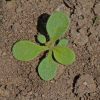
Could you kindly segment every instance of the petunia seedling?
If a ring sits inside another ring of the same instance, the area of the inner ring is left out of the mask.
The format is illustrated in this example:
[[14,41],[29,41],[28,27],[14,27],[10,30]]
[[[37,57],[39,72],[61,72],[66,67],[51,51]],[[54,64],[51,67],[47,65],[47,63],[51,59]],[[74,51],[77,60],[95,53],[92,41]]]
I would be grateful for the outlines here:
[[18,60],[24,61],[28,61],[32,60],[36,57],[41,53],[45,51],[48,51],[46,55],[42,61],[40,63],[38,67],[38,72],[41,78],[42,79],[48,81],[46,80],[51,80],[56,76],[57,70],[59,64],[68,65],[72,64],[75,60],[75,54],[73,50],[67,47],[68,43],[68,40],[66,39],[62,39],[62,38],[66,31],[68,31],[70,22],[68,15],[67,17],[63,12],[59,12],[57,11],[53,13],[49,18],[46,25],[47,32],[49,36],[49,41],[45,41],[47,40],[45,36],[40,34],[37,37],[38,41],[45,45],[40,45],[27,40],[22,40],[15,43],[12,50],[13,54],[14,57]]

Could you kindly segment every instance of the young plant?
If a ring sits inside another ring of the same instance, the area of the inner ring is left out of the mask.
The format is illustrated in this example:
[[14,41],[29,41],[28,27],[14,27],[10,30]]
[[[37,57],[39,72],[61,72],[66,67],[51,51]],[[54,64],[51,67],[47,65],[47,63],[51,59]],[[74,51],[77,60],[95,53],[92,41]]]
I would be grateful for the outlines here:
[[12,50],[13,54],[14,57],[18,60],[24,61],[28,61],[33,59],[38,56],[41,52],[48,51],[48,53],[45,58],[41,61],[38,67],[38,72],[40,76],[43,80],[50,80],[54,78],[56,74],[57,70],[57,68],[59,64],[68,65],[72,64],[75,60],[75,55],[74,51],[67,47],[68,41],[67,39],[61,39],[61,38],[65,33],[68,30],[70,22],[69,19],[68,15],[67,17],[63,12],[54,12],[49,18],[47,22],[46,27],[49,37],[50,38],[49,41],[46,41],[46,37],[43,35],[38,35],[38,41],[43,44],[42,46],[38,44],[36,44],[30,41],[26,40],[22,40],[15,43]]

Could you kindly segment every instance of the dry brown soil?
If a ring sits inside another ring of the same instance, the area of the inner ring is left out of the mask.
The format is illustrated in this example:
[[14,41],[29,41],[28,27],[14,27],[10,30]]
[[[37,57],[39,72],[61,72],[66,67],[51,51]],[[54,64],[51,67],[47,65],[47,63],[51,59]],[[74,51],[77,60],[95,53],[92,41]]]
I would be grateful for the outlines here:
[[[100,100],[100,0],[46,0],[0,0],[0,100]],[[11,49],[14,43],[19,40],[22,39],[28,39],[34,41],[35,35],[39,34],[39,30],[37,30],[37,23],[39,19],[39,18],[45,21],[47,14],[50,14],[56,10],[60,10],[63,11],[69,15],[71,19],[71,23],[69,32],[66,32],[65,37],[69,38],[69,44],[68,46],[74,50],[76,54],[77,57],[75,63],[69,66],[64,66],[60,65],[60,70],[59,68],[58,73],[54,80],[46,82],[42,80],[41,80],[36,71],[36,69],[42,55],[38,56],[35,60],[27,62],[25,62],[17,61],[12,55]],[[41,17],[39,16],[44,15]]]

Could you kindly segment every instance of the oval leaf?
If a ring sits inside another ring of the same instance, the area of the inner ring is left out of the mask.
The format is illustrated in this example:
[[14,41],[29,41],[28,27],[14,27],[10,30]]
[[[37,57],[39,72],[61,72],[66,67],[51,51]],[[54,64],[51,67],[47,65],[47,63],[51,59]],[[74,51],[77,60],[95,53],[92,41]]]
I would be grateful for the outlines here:
[[50,53],[47,57],[42,60],[38,68],[38,71],[41,78],[46,81],[51,80],[55,77],[57,70],[57,63],[53,61],[55,60],[52,59],[52,53]]
[[12,51],[13,52],[13,56],[18,60],[24,61],[28,61],[33,59],[37,56],[42,52],[45,50],[47,50],[47,48],[46,47],[37,45],[32,42],[25,40],[21,40],[23,41],[20,41],[14,44]]
[[61,39],[58,44],[58,46],[61,46],[66,47],[68,44],[68,40],[66,39]]
[[38,41],[41,43],[45,43],[46,41],[46,37],[43,35],[39,34],[38,37]]
[[50,18],[48,20],[46,28],[47,28],[47,31],[51,39],[56,40],[61,36],[64,34],[66,34],[64,33],[68,30],[69,24],[70,20],[69,22],[69,17],[64,14],[63,12],[57,12],[59,11],[55,12],[50,16]]
[[58,47],[55,47],[53,51],[55,59],[60,63],[66,65],[72,64],[75,60],[75,55],[74,50],[73,52],[70,48],[64,47],[58,46],[60,47],[56,46]]

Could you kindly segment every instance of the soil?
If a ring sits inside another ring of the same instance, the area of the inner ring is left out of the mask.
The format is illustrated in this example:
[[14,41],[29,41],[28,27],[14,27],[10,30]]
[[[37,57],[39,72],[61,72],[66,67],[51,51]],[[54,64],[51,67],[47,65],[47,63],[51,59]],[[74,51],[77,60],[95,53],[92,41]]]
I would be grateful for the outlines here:
[[[98,0],[43,0],[0,0],[0,100],[100,100],[100,1]],[[56,10],[60,10],[63,11],[69,15],[71,20],[71,23],[69,32],[66,32],[65,37],[69,39],[69,44],[68,46],[74,50],[76,54],[77,57],[76,62],[69,66],[65,66],[61,65],[59,67],[58,73],[55,79],[47,82],[41,80],[36,71],[37,66],[40,60],[39,60],[42,55],[38,56],[37,58],[32,61],[26,62],[17,61],[13,56],[11,50],[12,47],[15,42],[21,39],[26,39],[30,40],[35,41],[35,37],[39,32],[37,26],[39,18],[44,19],[48,15],[49,15]],[[43,15],[42,18],[39,16]]]

